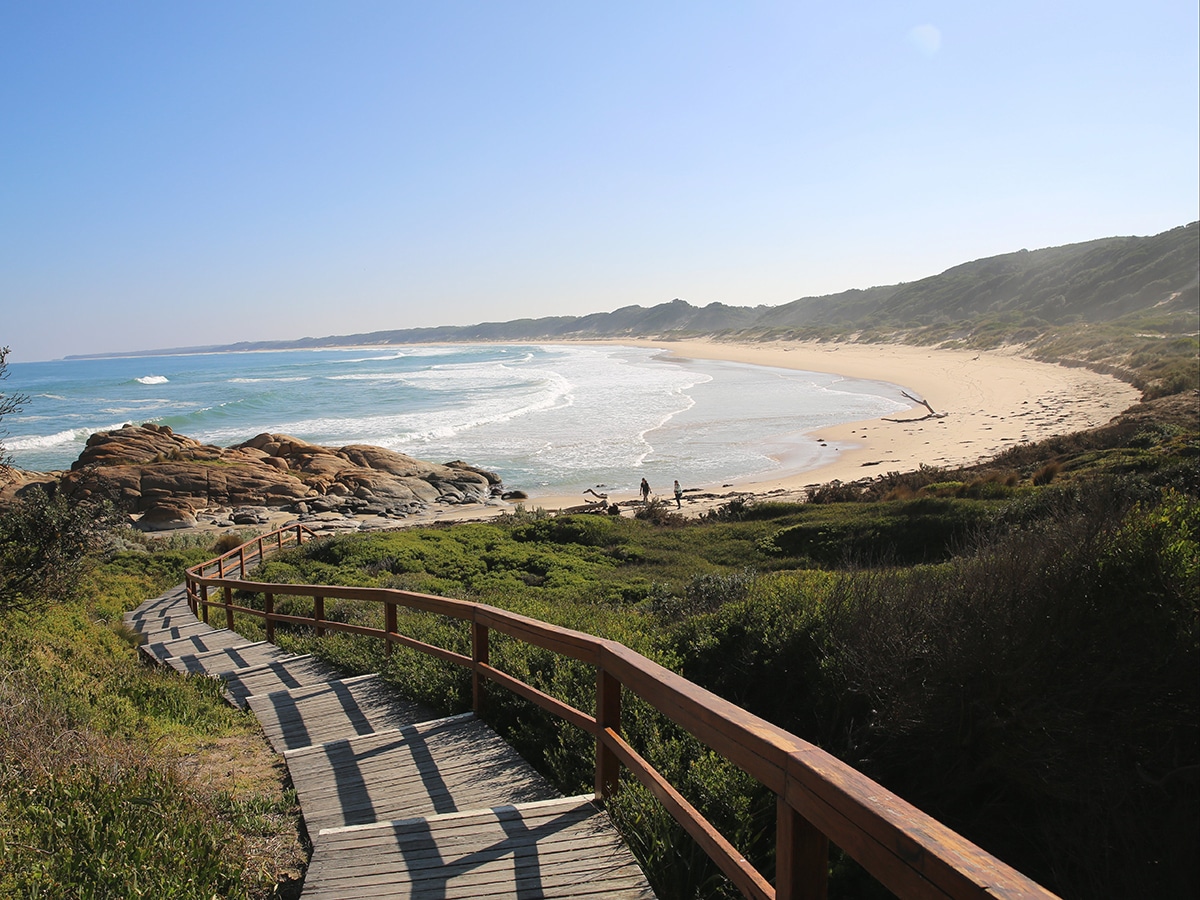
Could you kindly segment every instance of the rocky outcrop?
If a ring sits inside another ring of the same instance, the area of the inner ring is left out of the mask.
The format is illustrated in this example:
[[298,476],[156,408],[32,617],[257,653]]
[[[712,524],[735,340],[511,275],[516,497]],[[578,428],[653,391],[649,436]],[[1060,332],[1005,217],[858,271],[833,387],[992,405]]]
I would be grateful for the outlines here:
[[253,510],[265,508],[286,509],[301,514],[333,513],[403,517],[435,503],[483,503],[502,492],[500,476],[457,460],[440,466],[375,446],[357,445],[335,448],[315,445],[287,435],[265,433],[227,449],[205,444],[158,425],[148,424],[93,434],[62,485],[74,494],[109,496],[122,510],[139,515],[139,526],[152,529],[184,527],[196,523],[195,511],[227,508],[232,521],[261,517]]

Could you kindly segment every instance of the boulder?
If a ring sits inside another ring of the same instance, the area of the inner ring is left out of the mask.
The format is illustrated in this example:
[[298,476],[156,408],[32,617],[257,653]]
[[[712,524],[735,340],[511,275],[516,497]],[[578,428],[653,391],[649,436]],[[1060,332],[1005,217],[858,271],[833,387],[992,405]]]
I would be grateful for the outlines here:
[[445,467],[469,472],[483,477],[490,486],[498,486],[502,484],[502,479],[497,473],[473,466],[461,460],[455,460],[445,464]]
[[268,523],[270,519],[269,510],[263,507],[242,507],[234,510],[230,518],[235,525],[263,525]]
[[192,527],[197,526],[197,520],[191,507],[184,503],[177,503],[169,501],[163,501],[150,506],[138,519],[135,527],[143,531],[161,531]]
[[499,475],[457,460],[445,465],[426,462],[384,448],[358,444],[337,448],[315,445],[286,434],[263,433],[230,448],[219,448],[173,432],[169,427],[147,424],[94,433],[69,473],[48,475],[47,484],[61,483],[72,493],[110,497],[122,511],[142,514],[148,528],[186,527],[196,510],[215,508],[296,508],[302,501],[315,512],[342,513],[365,509],[403,516],[434,502],[457,503],[485,502],[502,491]]

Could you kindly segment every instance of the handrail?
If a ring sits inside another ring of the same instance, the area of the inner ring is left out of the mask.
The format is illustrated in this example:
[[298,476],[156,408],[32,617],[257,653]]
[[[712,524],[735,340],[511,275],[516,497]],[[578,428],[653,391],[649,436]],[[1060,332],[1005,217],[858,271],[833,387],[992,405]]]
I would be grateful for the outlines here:
[[[670,812],[747,898],[789,900],[825,897],[829,842],[834,843],[901,898],[1054,898],[1052,893],[825,751],[717,696],[621,644],[483,604],[392,589],[254,582],[247,580],[247,560],[264,559],[266,553],[317,535],[299,524],[252,540],[185,573],[190,607],[207,622],[209,608],[223,609],[229,629],[235,612],[264,619],[269,642],[278,623],[311,625],[318,635],[338,631],[382,638],[389,656],[395,643],[412,648],[471,670],[474,710],[482,710],[485,683],[493,682],[591,734],[596,743],[595,793],[601,801],[615,791],[623,764]],[[777,795],[776,880],[773,886],[621,736],[620,728],[621,692],[627,689]],[[579,710],[488,664],[490,630],[597,667],[596,715]],[[397,606],[458,618],[470,624],[471,656],[421,642],[397,632]],[[327,620],[323,610],[325,598],[353,599],[384,604],[384,629]],[[313,597],[312,616],[274,613],[274,595]],[[233,590],[265,594],[264,610],[233,604]],[[209,600],[208,588],[221,589],[222,600]]]

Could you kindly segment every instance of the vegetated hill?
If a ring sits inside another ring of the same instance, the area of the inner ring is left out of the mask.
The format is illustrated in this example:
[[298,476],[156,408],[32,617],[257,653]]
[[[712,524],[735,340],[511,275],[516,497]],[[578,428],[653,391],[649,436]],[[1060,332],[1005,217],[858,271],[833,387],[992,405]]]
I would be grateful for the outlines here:
[[856,289],[826,296],[802,298],[780,306],[738,307],[715,302],[701,308],[679,299],[647,308],[633,304],[610,312],[452,326],[400,329],[287,341],[249,342],[193,350],[249,350],[416,343],[653,337],[660,339],[706,337],[747,340],[786,339],[885,341],[984,348],[1017,343],[1038,359],[1074,362],[1121,375],[1153,396],[1196,387],[1197,332],[1200,323],[1200,221],[1149,237],[1115,237],[1032,251],[1024,250],[970,262],[913,283]]
[[940,316],[957,322],[1004,314],[1041,319],[1044,323],[1057,324],[1073,321],[1102,322],[1153,309],[1165,315],[1196,313],[1200,264],[1200,222],[1149,237],[1118,237],[1032,251],[1025,250],[965,263],[932,277],[902,285],[794,301],[774,311],[769,320],[773,325],[855,324],[906,326],[931,323]]

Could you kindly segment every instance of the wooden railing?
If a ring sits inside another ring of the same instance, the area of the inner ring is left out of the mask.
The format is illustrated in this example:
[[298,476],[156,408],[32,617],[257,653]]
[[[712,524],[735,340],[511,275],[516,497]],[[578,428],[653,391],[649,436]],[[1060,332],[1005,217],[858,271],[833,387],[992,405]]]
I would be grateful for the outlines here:
[[[256,539],[187,572],[187,591],[193,611],[208,621],[210,609],[223,610],[226,626],[232,628],[235,612],[264,619],[269,641],[278,622],[309,626],[317,632],[340,631],[380,638],[388,655],[396,643],[470,669],[475,710],[482,711],[485,683],[493,682],[591,734],[596,742],[595,793],[601,801],[617,788],[621,765],[627,768],[690,834],[746,898],[824,898],[829,861],[829,842],[836,844],[891,891],[904,898],[1052,898],[1050,892],[828,753],[694,684],[619,643],[476,603],[390,589],[262,583],[247,580],[247,564],[314,535],[300,525]],[[621,736],[621,704],[627,689],[777,795],[776,882],[772,884]],[[491,630],[596,667],[596,715],[583,712],[488,664]],[[398,606],[453,617],[470,623],[471,656],[415,640],[396,631]],[[326,620],[323,602],[331,597],[383,604],[384,629]],[[275,595],[313,597],[313,615],[278,614],[274,611]],[[265,595],[263,610],[233,604],[234,590]],[[221,599],[209,599],[209,589],[219,589]]]

